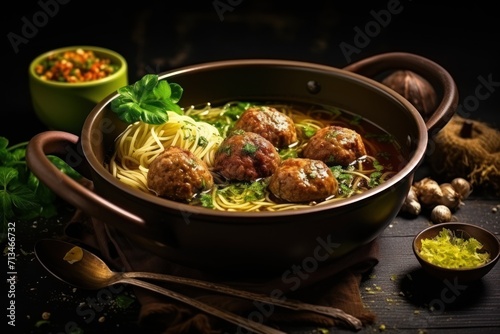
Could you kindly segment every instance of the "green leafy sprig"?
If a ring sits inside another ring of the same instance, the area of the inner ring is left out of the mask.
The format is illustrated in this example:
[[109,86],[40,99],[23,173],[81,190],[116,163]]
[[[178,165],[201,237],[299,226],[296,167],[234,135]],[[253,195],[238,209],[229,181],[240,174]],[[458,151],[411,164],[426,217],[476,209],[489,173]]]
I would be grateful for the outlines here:
[[172,111],[180,114],[184,113],[177,103],[180,99],[183,93],[182,87],[175,83],[168,83],[166,79],[160,81],[158,75],[154,74],[146,74],[138,81],[131,85],[125,86],[118,89],[119,96],[110,102],[112,111],[116,113],[121,120],[129,124],[139,121],[150,124],[162,124],[168,121],[168,116],[167,111]]
[[[16,219],[23,220],[28,220],[40,217],[50,218],[57,214],[57,197],[53,191],[42,183],[39,180],[28,168],[25,159],[26,149],[28,142],[23,142],[9,147],[9,143],[8,139],[4,137],[0,137],[0,217],[2,229],[1,239],[4,240],[5,236],[6,227],[8,223]],[[62,172],[75,179],[81,178],[81,175],[57,156],[49,155],[46,157]]]

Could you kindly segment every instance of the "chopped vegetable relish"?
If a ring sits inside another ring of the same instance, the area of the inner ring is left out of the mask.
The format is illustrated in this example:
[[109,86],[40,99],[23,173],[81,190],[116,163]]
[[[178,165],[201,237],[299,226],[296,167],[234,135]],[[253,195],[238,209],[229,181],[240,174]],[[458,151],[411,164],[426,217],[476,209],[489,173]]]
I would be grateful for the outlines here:
[[110,59],[97,57],[93,51],[79,48],[73,51],[67,51],[60,53],[55,53],[50,55],[36,66],[35,71],[43,80],[72,83],[94,81],[108,76],[118,70],[118,65],[112,63]]
[[421,239],[421,249],[419,253],[422,258],[435,265],[445,268],[471,268],[479,266],[486,263],[490,260],[490,254],[486,252],[479,252],[483,245],[476,239],[471,237],[467,239],[458,237],[449,229],[443,228],[438,235],[433,238]]

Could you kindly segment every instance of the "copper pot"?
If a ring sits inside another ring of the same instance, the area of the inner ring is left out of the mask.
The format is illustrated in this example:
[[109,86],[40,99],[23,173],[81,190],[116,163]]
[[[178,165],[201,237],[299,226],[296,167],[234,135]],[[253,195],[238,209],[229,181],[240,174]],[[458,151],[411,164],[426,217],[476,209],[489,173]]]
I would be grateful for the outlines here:
[[[285,100],[318,103],[339,107],[360,115],[390,132],[402,146],[408,162],[398,173],[386,182],[364,193],[336,203],[293,211],[275,212],[222,212],[200,207],[195,207],[153,196],[131,188],[113,177],[103,165],[106,154],[111,150],[115,139],[126,127],[109,108],[110,102],[119,95],[113,93],[96,105],[85,121],[80,137],[66,132],[52,131],[43,132],[33,137],[27,149],[28,166],[37,176],[62,198],[89,215],[107,224],[113,233],[122,233],[139,247],[181,264],[209,270],[237,270],[281,271],[311,258],[321,262],[337,259],[374,240],[396,216],[412,184],[415,170],[422,162],[427,148],[429,135],[440,129],[451,117],[456,109],[458,97],[456,85],[450,75],[441,66],[423,57],[405,53],[389,53],[371,57],[342,69],[318,64],[284,60],[253,59],[220,61],[190,66],[164,73],[159,76],[184,87],[184,94],[181,101],[185,106],[224,102],[231,100]],[[425,78],[434,86],[441,102],[427,122],[409,101],[374,78],[384,72],[399,69],[411,70]],[[62,174],[49,162],[45,154],[60,154],[69,163],[79,170],[88,170],[94,189],[90,189]]]

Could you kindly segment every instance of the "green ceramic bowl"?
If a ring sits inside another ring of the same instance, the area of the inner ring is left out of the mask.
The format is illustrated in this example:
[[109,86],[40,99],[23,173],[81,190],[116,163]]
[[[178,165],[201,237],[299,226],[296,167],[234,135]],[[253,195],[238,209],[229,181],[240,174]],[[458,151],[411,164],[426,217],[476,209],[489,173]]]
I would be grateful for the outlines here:
[[[94,46],[68,46],[43,53],[34,59],[29,66],[29,84],[33,108],[38,118],[51,130],[60,130],[77,134],[81,133],[82,126],[87,116],[99,102],[109,95],[113,93],[119,88],[128,85],[128,78],[127,63],[124,57],[112,50]],[[103,78],[90,81],[69,83],[43,79],[35,72],[36,66],[50,55],[78,49],[92,50],[96,56],[102,59],[109,58],[112,64],[119,66],[117,71]]]

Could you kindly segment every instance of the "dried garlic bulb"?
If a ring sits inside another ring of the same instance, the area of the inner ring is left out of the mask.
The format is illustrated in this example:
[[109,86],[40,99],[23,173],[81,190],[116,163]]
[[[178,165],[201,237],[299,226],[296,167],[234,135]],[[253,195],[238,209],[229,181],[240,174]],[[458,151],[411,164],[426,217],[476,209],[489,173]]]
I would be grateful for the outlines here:
[[438,224],[452,221],[453,218],[451,210],[446,206],[444,205],[437,205],[432,209],[430,218],[432,222]]
[[433,206],[439,203],[443,195],[442,190],[437,182],[431,178],[427,177],[413,184],[417,189],[418,196],[419,202],[423,205],[428,207]]
[[451,210],[455,210],[460,206],[464,204],[461,200],[461,196],[455,189],[452,185],[451,183],[442,183],[440,186],[442,192],[442,196],[439,201],[439,203],[446,206]]
[[417,216],[421,213],[421,205],[418,199],[418,195],[416,187],[412,185],[406,198],[401,208],[401,212],[406,212],[411,214]]

